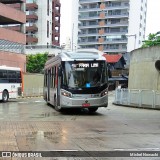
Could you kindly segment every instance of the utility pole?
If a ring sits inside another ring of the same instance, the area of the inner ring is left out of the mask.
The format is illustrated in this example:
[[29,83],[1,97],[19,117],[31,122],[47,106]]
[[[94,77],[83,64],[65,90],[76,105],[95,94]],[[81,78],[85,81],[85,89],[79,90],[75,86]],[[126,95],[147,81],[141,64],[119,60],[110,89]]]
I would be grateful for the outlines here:
[[72,52],[73,50],[73,43],[74,31],[74,24],[73,22],[72,33]]

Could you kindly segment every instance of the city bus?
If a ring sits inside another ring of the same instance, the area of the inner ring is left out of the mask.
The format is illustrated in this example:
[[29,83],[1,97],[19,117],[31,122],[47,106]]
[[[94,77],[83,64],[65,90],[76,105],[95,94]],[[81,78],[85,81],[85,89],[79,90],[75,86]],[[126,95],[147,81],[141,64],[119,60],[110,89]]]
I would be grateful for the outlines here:
[[22,94],[23,90],[22,76],[22,72],[20,68],[15,67],[1,66],[0,67],[0,100],[4,101],[2,102],[7,102],[9,98],[16,98]]
[[108,85],[107,68],[106,59],[99,52],[87,51],[77,51],[75,52],[63,52],[54,57],[50,58],[46,63],[44,69],[44,90],[43,92],[44,96],[44,100],[49,104],[53,105],[56,110],[60,111],[64,108],[87,108],[91,112],[95,112],[100,107],[108,107]]

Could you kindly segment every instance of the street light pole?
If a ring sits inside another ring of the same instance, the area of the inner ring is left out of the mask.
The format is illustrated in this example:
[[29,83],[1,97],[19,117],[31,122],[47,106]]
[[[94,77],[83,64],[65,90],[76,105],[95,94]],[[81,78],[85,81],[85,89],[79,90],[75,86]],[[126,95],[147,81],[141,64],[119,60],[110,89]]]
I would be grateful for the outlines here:
[[74,24],[73,22],[72,33],[72,44],[71,48],[72,46],[72,52],[73,50],[73,44],[74,32]]

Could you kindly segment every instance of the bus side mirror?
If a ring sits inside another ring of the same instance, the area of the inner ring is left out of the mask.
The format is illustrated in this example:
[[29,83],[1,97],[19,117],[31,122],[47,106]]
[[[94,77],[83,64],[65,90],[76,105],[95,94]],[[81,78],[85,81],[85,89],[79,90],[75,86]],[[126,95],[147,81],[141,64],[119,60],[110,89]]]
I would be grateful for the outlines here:
[[59,77],[62,76],[62,67],[60,65],[58,68],[58,75]]

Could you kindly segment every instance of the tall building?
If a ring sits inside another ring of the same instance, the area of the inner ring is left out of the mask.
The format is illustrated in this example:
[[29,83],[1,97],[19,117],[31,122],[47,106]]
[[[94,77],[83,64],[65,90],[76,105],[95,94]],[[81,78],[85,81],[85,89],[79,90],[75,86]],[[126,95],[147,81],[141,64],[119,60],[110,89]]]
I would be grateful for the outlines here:
[[[60,0],[26,0],[26,44],[29,45],[55,45],[59,46],[60,44],[60,6],[61,8]],[[15,8],[20,9],[20,7],[17,3],[16,5],[11,5]]]
[[[78,4],[76,4],[78,12],[77,17],[79,18],[73,20],[73,24],[78,24],[77,36],[74,32],[74,34],[72,43],[76,43],[76,35],[78,38],[77,46],[80,48],[95,48],[106,53],[111,54],[123,53],[128,52],[132,50],[141,46],[142,42],[145,38],[146,15],[147,5],[147,0],[79,0]],[[76,11],[73,12],[76,14]]]
[[60,43],[60,9],[61,3],[60,5],[60,0],[26,0],[26,9],[27,21],[26,25],[29,26],[36,26],[31,28],[33,29],[31,30],[26,30],[28,31],[26,33],[28,37],[31,36],[35,39],[35,41],[31,41],[31,39],[29,39],[27,40],[27,44],[32,45],[58,45],[59,47]]
[[[26,18],[25,11],[25,5],[23,1],[24,0],[0,0],[0,65],[4,65],[14,67],[20,67],[24,72],[26,69],[26,56],[24,53],[24,45],[26,44],[25,27]],[[14,26],[12,25],[18,25],[19,27],[19,32],[18,32],[15,30],[10,30],[10,26]],[[10,5],[15,3],[20,5],[20,10],[13,8]]]

